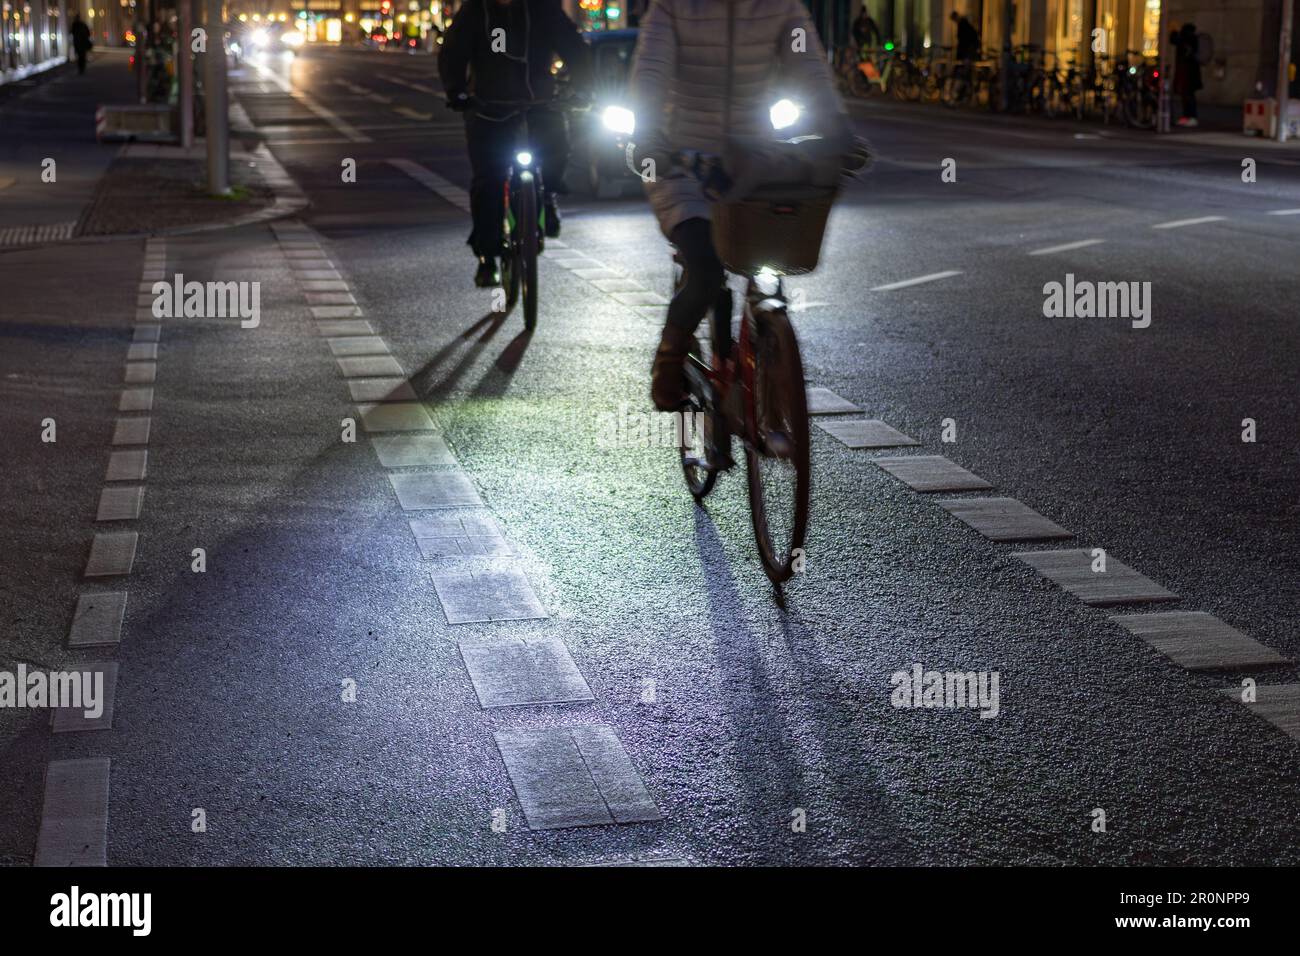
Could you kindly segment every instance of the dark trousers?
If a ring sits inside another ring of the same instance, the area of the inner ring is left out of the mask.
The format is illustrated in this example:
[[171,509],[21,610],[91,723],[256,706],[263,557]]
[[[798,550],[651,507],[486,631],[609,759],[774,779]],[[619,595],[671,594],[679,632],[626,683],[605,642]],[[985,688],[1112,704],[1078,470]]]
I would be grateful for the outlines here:
[[1186,118],[1197,118],[1197,106],[1195,92],[1191,93],[1184,93],[1181,98],[1182,104],[1182,116]]
[[[477,256],[500,256],[503,241],[504,195],[503,185],[508,167],[512,164],[516,152],[526,145],[534,156],[534,165],[540,164],[543,184],[548,192],[565,193],[563,175],[569,152],[564,113],[544,108],[536,108],[503,120],[489,119],[477,113],[467,113],[465,120],[468,149],[472,172],[470,195],[473,229],[468,241]],[[526,125],[528,138],[521,136]]]
[[84,74],[86,69],[88,50],[78,50],[75,55],[76,55],[77,68],[79,74]]
[[[712,245],[710,221],[702,218],[692,218],[679,223],[671,232],[670,239],[683,261],[683,283],[669,304],[666,324],[687,332],[694,332],[705,315],[718,298],[724,276],[724,268]],[[728,323],[727,336],[731,332]]]

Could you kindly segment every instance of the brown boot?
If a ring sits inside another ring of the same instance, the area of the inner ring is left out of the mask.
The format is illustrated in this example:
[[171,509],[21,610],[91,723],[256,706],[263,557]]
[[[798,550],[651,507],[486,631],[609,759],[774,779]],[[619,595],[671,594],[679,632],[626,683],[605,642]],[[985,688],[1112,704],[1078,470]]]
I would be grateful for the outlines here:
[[687,388],[683,363],[688,353],[698,349],[698,342],[693,334],[673,326],[666,326],[654,358],[651,374],[651,396],[654,406],[661,411],[677,411],[685,401]]

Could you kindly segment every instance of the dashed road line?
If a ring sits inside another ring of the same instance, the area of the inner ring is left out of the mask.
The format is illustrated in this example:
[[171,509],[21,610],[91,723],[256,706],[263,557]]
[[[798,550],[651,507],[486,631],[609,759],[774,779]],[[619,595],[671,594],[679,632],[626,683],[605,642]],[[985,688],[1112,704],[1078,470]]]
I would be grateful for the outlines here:
[[325,107],[304,91],[294,89],[290,83],[278,74],[260,64],[252,63],[254,67],[285,93],[292,97],[352,142],[361,143],[374,142],[371,138],[344,120],[331,110]]
[[388,163],[406,174],[448,202],[467,212],[471,210],[468,192],[436,173],[419,164],[404,158],[389,158]]
[[1076,241],[1033,250],[1028,253],[1031,256],[1040,256],[1049,255],[1090,247],[1104,243],[1104,239],[1085,239]]
[[1220,221],[1224,221],[1227,218],[1223,216],[1213,215],[1165,222],[1152,225],[1151,228],[1165,230],[1179,228]]
[[874,287],[870,291],[878,292],[887,291],[892,291],[941,280],[963,274],[961,270],[947,270]]

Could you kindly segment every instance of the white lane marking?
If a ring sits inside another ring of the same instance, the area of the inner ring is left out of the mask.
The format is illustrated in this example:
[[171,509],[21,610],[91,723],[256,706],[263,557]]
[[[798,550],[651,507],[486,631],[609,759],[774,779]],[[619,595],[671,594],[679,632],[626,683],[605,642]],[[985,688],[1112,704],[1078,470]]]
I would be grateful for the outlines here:
[[949,270],[900,281],[874,287],[869,291],[891,291],[956,276],[961,274],[961,270]]
[[389,164],[402,171],[448,202],[466,211],[470,211],[469,195],[466,191],[434,172],[419,164],[405,158],[389,158]]
[[436,90],[429,86],[397,78],[386,76],[382,78],[389,82],[409,88],[427,94],[437,94]]
[[404,106],[393,107],[393,109],[396,113],[418,121],[430,121],[433,117],[433,113],[423,113]]
[[1294,209],[1284,209],[1269,211],[1268,215],[1281,216],[1300,215],[1300,208],[1296,208]]
[[1205,216],[1195,218],[1171,221],[1153,225],[1152,229],[1171,229],[1219,221],[1223,221],[1226,217],[1220,216]]
[[1029,255],[1034,256],[1048,255],[1087,247],[1103,243],[1103,239],[1087,239],[1038,249],[1030,252]]
[[367,94],[367,98],[383,104],[392,104],[392,98],[372,92]]
[[374,141],[348,123],[332,111],[320,104],[312,97],[304,92],[295,90],[289,82],[271,70],[254,62],[254,66],[284,92],[298,100],[302,105],[328,123],[352,142],[365,143]]

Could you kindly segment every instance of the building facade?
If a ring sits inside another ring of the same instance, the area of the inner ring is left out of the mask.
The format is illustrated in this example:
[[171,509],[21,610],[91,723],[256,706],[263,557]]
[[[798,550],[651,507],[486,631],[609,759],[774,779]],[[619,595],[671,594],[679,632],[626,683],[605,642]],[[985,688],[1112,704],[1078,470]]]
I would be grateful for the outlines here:
[[[967,17],[980,32],[985,48],[999,48],[1007,38],[1013,47],[1029,44],[1045,52],[1048,64],[1087,66],[1096,55],[1112,56],[1134,50],[1152,58],[1159,53],[1162,6],[1166,28],[1190,21],[1213,38],[1213,57],[1203,70],[1205,102],[1238,107],[1246,97],[1274,94],[1279,56],[1278,39],[1284,2],[1300,7],[1300,0],[864,0],[804,0],[825,42],[832,47],[849,43],[852,20],[864,4],[886,38],[913,55],[938,54],[955,43],[954,11]],[[123,46],[134,22],[150,3],[169,10],[175,0],[133,0],[0,0],[0,83],[56,64],[68,56],[68,28],[78,11],[89,24],[97,46]],[[416,35],[431,49],[431,37],[452,18],[462,0],[227,0],[228,19],[299,27],[312,42],[359,42],[377,29],[391,37]],[[560,0],[571,17],[584,31],[635,26],[651,0]],[[1300,14],[1293,35],[1290,63],[1300,61]]]

